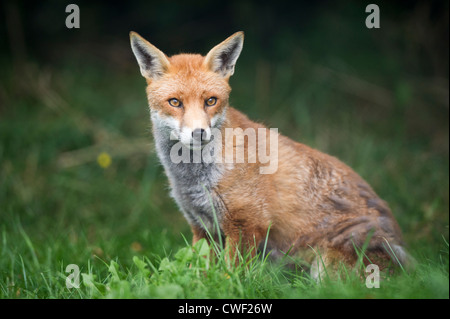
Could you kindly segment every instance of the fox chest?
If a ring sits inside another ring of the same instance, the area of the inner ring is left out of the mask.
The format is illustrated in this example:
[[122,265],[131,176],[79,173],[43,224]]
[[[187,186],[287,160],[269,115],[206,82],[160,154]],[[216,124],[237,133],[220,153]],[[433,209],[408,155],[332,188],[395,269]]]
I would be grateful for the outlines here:
[[[216,224],[216,220],[220,224],[226,210],[225,206],[216,190],[219,183],[223,177],[225,170],[225,166],[217,161],[213,161],[206,163],[203,161],[198,162],[193,160],[193,153],[188,151],[190,161],[184,161],[174,160],[173,155],[173,149],[179,142],[170,140],[167,131],[162,128],[154,130],[156,150],[160,161],[163,165],[171,186],[171,190],[170,194],[174,199],[185,217],[191,226],[206,229],[212,232],[217,229]],[[152,123],[158,128],[158,120]]]
[[192,225],[206,229],[212,232],[216,229],[216,221],[220,224],[225,210],[225,206],[215,189],[222,176],[222,169],[215,164],[193,163],[181,163],[177,164],[172,164],[166,168],[166,172],[170,181],[171,189],[171,196],[174,198],[188,222]]

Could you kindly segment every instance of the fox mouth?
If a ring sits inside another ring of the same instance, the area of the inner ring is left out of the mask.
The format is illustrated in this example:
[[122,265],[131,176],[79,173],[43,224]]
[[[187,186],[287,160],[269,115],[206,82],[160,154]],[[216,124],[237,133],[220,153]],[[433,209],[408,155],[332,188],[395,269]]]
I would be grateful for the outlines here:
[[200,150],[202,149],[214,139],[214,137],[210,135],[208,137],[206,134],[202,129],[202,133],[199,134],[194,131],[192,134],[192,139],[189,140],[189,142],[184,144],[186,146],[190,149],[193,150]]
[[170,140],[177,141],[183,145],[186,149],[193,150],[201,150],[209,144],[216,139],[215,138],[214,134],[209,131],[210,130],[206,131],[202,129],[201,132],[195,131],[194,132],[181,130],[178,132],[171,132]]
[[188,144],[183,144],[187,147],[192,150],[198,150],[203,149],[206,145],[210,143],[211,140],[204,140],[200,141],[190,141],[190,143]]
[[180,142],[187,148],[191,150],[201,150],[209,144],[214,140],[214,136],[212,136],[208,139],[204,139],[200,140],[196,139],[192,139],[188,141],[184,142],[180,139]]

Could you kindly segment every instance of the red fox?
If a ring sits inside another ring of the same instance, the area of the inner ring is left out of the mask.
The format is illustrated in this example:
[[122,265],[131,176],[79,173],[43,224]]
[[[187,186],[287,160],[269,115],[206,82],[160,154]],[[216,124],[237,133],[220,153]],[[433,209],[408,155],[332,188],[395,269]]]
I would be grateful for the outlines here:
[[[265,128],[229,105],[230,86],[229,79],[234,73],[235,65],[243,47],[244,32],[237,32],[210,50],[206,56],[195,54],[180,54],[169,57],[136,33],[130,32],[131,47],[147,85],[146,91],[149,105],[156,150],[170,183],[171,193],[192,229],[194,243],[210,234],[226,243],[225,247],[234,252],[238,249],[252,251],[265,246],[273,255],[311,250],[320,251],[320,261],[311,270],[316,278],[323,267],[338,262],[354,265],[358,257],[354,249],[365,246],[367,259],[399,263],[407,263],[407,254],[404,250],[401,231],[388,206],[361,177],[341,161]],[[238,158],[238,152],[248,158],[245,162]],[[196,152],[202,152],[197,161],[192,160]]]

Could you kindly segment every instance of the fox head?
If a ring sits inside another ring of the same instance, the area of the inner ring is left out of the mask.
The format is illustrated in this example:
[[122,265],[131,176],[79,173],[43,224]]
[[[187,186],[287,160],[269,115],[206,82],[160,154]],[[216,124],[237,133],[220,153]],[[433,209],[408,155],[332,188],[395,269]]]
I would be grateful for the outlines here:
[[225,114],[228,104],[228,100],[231,89],[228,82],[230,77],[234,72],[235,65],[243,46],[244,32],[237,32],[210,50],[206,57],[198,54],[180,54],[169,57],[135,32],[130,32],[130,38],[132,50],[138,62],[142,76],[147,80],[147,93],[154,130],[166,132],[190,148],[194,145],[205,145],[210,141],[212,128],[220,128],[225,118]]

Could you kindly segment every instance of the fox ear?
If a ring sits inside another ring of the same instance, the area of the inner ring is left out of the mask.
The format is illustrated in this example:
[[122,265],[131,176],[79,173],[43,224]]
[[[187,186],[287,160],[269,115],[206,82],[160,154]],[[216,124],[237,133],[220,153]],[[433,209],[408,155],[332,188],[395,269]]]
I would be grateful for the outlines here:
[[212,71],[218,73],[224,77],[229,77],[233,75],[236,62],[240,54],[243,47],[244,36],[244,32],[240,31],[235,33],[221,43],[217,45],[212,49],[209,52],[205,58],[204,64]]
[[159,78],[164,75],[168,68],[169,68],[170,64],[165,54],[158,49],[135,32],[131,31],[130,34],[130,39],[132,50],[136,58],[139,65],[142,76],[150,80]]

